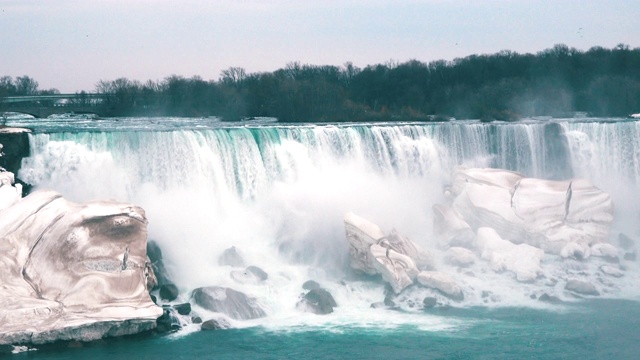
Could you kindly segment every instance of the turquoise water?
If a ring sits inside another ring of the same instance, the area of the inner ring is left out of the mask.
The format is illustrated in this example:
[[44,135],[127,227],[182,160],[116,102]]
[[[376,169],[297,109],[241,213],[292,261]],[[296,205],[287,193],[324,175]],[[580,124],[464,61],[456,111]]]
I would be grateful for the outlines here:
[[262,327],[190,333],[184,336],[140,336],[111,340],[94,344],[86,344],[83,348],[41,349],[13,355],[15,359],[287,359],[637,359],[640,352],[640,303],[634,301],[614,300],[592,300],[564,306],[558,311],[511,308],[490,309],[484,308],[436,310],[427,314],[416,314],[416,316],[437,316],[459,320],[461,325],[445,331],[427,331],[408,326],[390,329],[354,327],[323,329],[290,328],[286,330],[267,330]]

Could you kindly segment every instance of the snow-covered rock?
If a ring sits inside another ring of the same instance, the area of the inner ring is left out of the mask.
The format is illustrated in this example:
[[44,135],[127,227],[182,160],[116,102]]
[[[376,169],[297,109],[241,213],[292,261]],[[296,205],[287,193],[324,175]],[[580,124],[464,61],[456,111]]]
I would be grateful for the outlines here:
[[147,221],[143,209],[132,205],[107,201],[94,202],[81,205],[70,202],[54,191],[37,191],[0,211],[0,301],[0,344],[31,343],[42,343],[60,340],[75,340],[86,341],[108,336],[131,334],[153,328],[163,310],[152,302],[147,289],[147,279],[152,271],[147,261],[146,245],[147,239]]
[[445,260],[449,263],[453,265],[464,267],[471,265],[475,262],[476,258],[475,254],[470,250],[465,248],[459,247],[451,247],[446,251],[445,256]]
[[417,281],[421,284],[427,287],[433,288],[438,290],[448,297],[455,300],[461,300],[465,298],[461,288],[455,280],[448,275],[441,272],[433,271],[422,271],[417,276]]
[[489,261],[493,270],[497,272],[510,271],[516,274],[516,279],[521,282],[530,282],[536,279],[538,274],[542,272],[540,265],[541,260],[544,255],[544,251],[538,248],[525,244],[514,244],[501,238],[500,235],[493,229],[484,227],[477,230],[477,244],[482,258]]
[[489,227],[495,229],[501,237],[515,243],[524,243],[540,248],[549,253],[558,254],[568,243],[577,243],[589,245],[607,241],[611,224],[613,220],[613,206],[609,194],[601,191],[586,180],[554,181],[530,178],[526,178],[515,172],[497,169],[472,169],[460,168],[454,172],[451,189],[453,199],[452,208],[467,223],[474,229]]
[[405,288],[412,284],[419,270],[431,268],[431,258],[429,254],[419,248],[410,240],[401,236],[394,231],[387,235],[376,225],[367,220],[352,213],[347,213],[344,218],[347,239],[349,243],[351,258],[351,267],[371,275],[380,274],[392,287],[395,293],[399,293]]
[[469,224],[463,220],[461,216],[454,210],[449,205],[437,204],[433,206],[434,220],[434,235],[439,241],[441,247],[445,248],[451,246],[457,246],[468,247],[472,246],[475,239],[475,235]]

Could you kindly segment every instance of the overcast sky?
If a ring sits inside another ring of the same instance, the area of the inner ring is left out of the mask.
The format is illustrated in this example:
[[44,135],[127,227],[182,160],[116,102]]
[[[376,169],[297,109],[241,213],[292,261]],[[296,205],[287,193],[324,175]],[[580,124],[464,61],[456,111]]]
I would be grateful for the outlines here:
[[493,53],[504,49],[534,53],[560,43],[585,51],[596,45],[610,48],[620,43],[628,44],[631,48],[640,47],[640,0],[612,1],[556,0],[552,1],[530,0],[276,0],[0,0],[0,75],[18,76],[27,75],[38,80],[41,89],[56,88],[63,92],[92,91],[99,80],[111,80],[121,77],[144,81],[148,79],[160,80],[171,74],[186,76],[199,75],[206,80],[217,80],[221,70],[234,66],[243,67],[249,72],[273,71],[293,61],[318,65],[342,65],[349,60],[359,67],[390,61],[454,59],[472,54]]

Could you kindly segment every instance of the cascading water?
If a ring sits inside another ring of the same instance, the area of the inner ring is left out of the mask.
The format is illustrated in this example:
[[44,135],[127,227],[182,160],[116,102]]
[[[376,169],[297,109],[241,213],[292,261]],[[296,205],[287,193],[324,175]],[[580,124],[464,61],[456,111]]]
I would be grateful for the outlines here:
[[[455,166],[504,168],[520,172],[527,176],[550,179],[566,179],[575,175],[589,179],[604,190],[612,193],[615,200],[626,201],[627,217],[637,219],[620,227],[626,231],[637,232],[638,203],[628,197],[640,189],[640,138],[638,122],[563,122],[499,124],[458,122],[441,124],[293,125],[244,126],[166,131],[103,131],[38,133],[31,136],[31,157],[24,161],[19,177],[38,187],[52,188],[77,201],[107,197],[137,203],[147,211],[150,238],[161,244],[172,275],[186,296],[189,290],[201,286],[217,285],[233,287],[256,297],[268,310],[271,324],[295,325],[302,322],[325,321],[313,317],[301,318],[295,308],[302,283],[310,278],[319,281],[333,293],[340,307],[331,321],[362,322],[390,321],[415,322],[428,327],[448,326],[427,317],[419,320],[402,314],[370,310],[369,305],[384,298],[382,284],[352,277],[348,264],[349,249],[344,235],[343,214],[352,211],[376,222],[385,230],[397,229],[428,250],[436,246],[432,235],[432,205],[443,201],[443,191]],[[269,274],[268,284],[259,286],[236,284],[229,276],[230,267],[217,265],[219,255],[230,246],[238,247],[248,264],[259,266]]]

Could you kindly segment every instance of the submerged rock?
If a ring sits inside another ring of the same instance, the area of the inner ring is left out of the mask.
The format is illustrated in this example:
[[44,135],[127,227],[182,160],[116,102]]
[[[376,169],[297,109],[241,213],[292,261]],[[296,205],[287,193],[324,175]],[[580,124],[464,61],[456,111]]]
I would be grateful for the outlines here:
[[163,311],[152,302],[146,287],[148,275],[146,246],[147,240],[147,222],[143,209],[132,205],[107,201],[92,202],[82,205],[71,203],[53,191],[37,191],[0,211],[0,278],[2,282],[0,289],[0,344],[23,343],[42,343],[60,340],[90,341],[106,336],[115,336],[136,333],[154,328]]
[[265,311],[259,306],[254,298],[251,298],[241,292],[228,288],[213,286],[209,287],[198,288],[193,291],[192,296],[195,303],[207,310],[224,314],[236,320],[245,320],[258,318],[266,316]]

